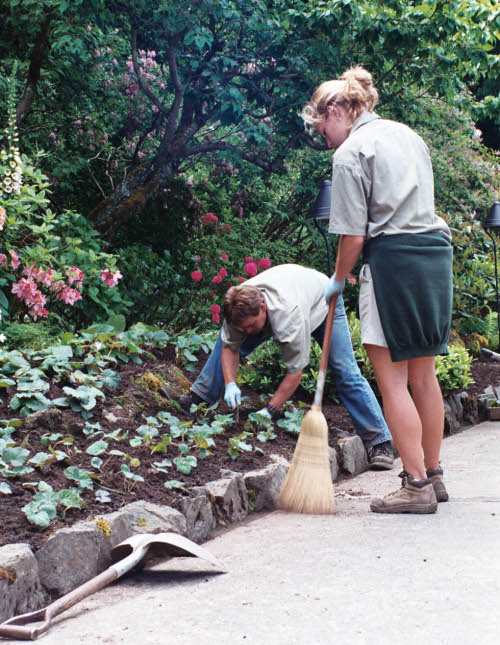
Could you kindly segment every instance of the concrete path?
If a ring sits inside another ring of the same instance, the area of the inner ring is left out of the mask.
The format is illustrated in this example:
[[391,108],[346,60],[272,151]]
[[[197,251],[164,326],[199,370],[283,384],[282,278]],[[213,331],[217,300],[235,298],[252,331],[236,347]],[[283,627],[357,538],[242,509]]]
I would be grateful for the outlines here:
[[256,517],[206,543],[205,547],[224,560],[230,571],[222,576],[199,560],[175,559],[114,584],[82,602],[55,620],[49,632],[39,640],[45,645],[94,644],[184,645],[253,644],[418,645],[435,643],[441,645],[485,645],[500,643],[500,422],[486,422],[444,441],[442,459],[451,500],[441,505],[434,516],[396,516],[371,514],[368,500],[399,487],[398,466],[391,472],[367,472],[337,487],[337,514],[332,516],[306,516],[276,512]]

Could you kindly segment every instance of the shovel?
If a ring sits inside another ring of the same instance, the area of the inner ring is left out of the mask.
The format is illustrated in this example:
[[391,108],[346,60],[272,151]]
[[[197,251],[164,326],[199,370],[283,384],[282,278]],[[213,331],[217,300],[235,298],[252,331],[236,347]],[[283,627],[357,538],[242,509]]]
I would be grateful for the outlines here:
[[[35,640],[42,634],[48,631],[53,618],[59,615],[79,602],[122,576],[143,561],[146,557],[166,557],[170,556],[187,557],[198,557],[205,560],[227,572],[225,565],[217,558],[209,552],[186,538],[174,533],[161,533],[156,535],[150,534],[137,534],[123,541],[112,550],[111,555],[114,564],[97,576],[55,601],[46,608],[14,617],[6,621],[0,625],[0,636],[26,640]],[[32,623],[43,623],[36,627],[27,627],[23,626]]]

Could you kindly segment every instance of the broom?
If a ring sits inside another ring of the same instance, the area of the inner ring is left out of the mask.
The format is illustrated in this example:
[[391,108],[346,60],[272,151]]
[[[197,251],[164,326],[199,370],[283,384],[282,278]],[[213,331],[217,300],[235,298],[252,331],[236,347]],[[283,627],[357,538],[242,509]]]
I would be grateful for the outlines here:
[[338,296],[334,295],[330,300],[316,390],[313,405],[304,417],[301,429],[290,467],[278,500],[278,506],[284,510],[301,513],[320,514],[335,513],[334,487],[332,481],[328,451],[328,428],[326,420],[321,408],[335,308],[337,303]]

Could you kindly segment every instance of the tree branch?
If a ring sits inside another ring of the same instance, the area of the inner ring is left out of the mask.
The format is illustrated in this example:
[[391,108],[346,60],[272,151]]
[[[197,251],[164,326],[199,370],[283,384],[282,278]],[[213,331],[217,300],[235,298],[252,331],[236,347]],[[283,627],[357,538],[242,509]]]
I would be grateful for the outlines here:
[[151,102],[157,107],[160,112],[168,116],[169,111],[148,87],[144,81],[138,62],[137,55],[137,27],[133,24],[131,34],[131,52],[134,70],[137,77],[140,88]]
[[175,91],[174,99],[168,113],[167,118],[165,131],[167,136],[171,136],[175,130],[176,123],[178,114],[182,104],[185,90],[178,73],[178,70],[176,56],[176,48],[179,38],[183,36],[184,32],[175,36],[169,35],[168,40],[167,60],[172,81],[174,85]]
[[236,152],[245,160],[250,162],[259,167],[270,172],[275,173],[279,171],[283,165],[283,158],[279,156],[272,160],[266,160],[261,156],[246,151],[237,146],[226,141],[220,141],[216,142],[210,142],[193,146],[186,148],[185,157],[189,157],[195,155],[205,154],[209,152],[228,150]]

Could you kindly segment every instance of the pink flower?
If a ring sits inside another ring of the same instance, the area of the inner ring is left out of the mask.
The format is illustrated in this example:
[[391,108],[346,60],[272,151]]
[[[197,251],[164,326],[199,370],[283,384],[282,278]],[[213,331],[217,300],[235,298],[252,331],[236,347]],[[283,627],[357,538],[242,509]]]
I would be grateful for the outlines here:
[[6,255],[2,253],[1,255],[0,253],[0,265],[1,267],[5,267],[7,264],[7,260],[8,262]]
[[258,270],[257,264],[254,262],[247,262],[244,267],[244,271],[249,277],[253,277],[257,274]]
[[252,257],[250,256],[246,256],[245,259],[245,263],[253,263],[254,261]]
[[218,221],[218,217],[209,211],[208,213],[200,217],[202,224],[207,225],[213,222],[213,223],[217,223]]
[[236,280],[237,279],[240,283],[242,283],[246,281],[246,278],[242,276],[237,276]]
[[223,278],[220,274],[218,274],[212,278],[212,283],[218,284],[222,282]]
[[18,282],[13,284],[12,287],[11,292],[17,295],[18,299],[24,299],[30,302],[35,302],[35,296],[38,291],[37,287],[35,283],[32,278],[27,279],[21,278]]
[[82,280],[84,276],[84,272],[76,267],[74,267],[66,271],[66,275],[68,276],[68,281],[70,285],[76,282],[76,287],[81,289],[83,285],[82,284]]
[[72,306],[77,300],[82,300],[82,296],[80,292],[76,289],[72,289],[68,287],[66,287],[58,294],[57,299],[63,300],[63,302]]
[[101,272],[101,279],[107,286],[112,287],[116,285],[118,281],[122,276],[121,272],[118,269],[114,274],[108,269],[106,269]]
[[219,314],[220,312],[220,305],[216,304],[212,304],[209,309],[212,314]]
[[216,292],[216,290],[214,290],[210,292],[210,296],[211,298],[215,296]]
[[227,275],[227,270],[223,267],[219,270],[219,274],[222,278],[223,280]]
[[17,252],[13,250],[9,250],[9,254],[11,255],[11,265],[14,270],[18,268],[20,264],[20,262],[18,258],[18,254]]
[[271,266],[271,261],[267,258],[261,258],[259,262],[259,267],[265,270],[269,269]]
[[220,321],[220,315],[218,313],[214,313],[213,315],[212,313],[212,322],[215,323],[219,323]]
[[357,281],[355,276],[351,273],[349,273],[346,278],[346,279],[349,284],[356,285]]
[[49,313],[47,309],[45,309],[42,305],[36,304],[30,309],[29,309],[28,313],[35,321],[39,317],[43,317],[47,318]]
[[4,208],[0,206],[0,232],[3,228],[6,220],[6,212]]
[[55,282],[53,281],[50,286],[51,291],[55,293],[59,293],[60,292],[66,288],[66,284],[64,282],[58,281],[60,282]]
[[196,270],[191,273],[191,278],[194,282],[198,282],[202,280],[202,276],[203,277],[201,272],[197,270]]
[[228,254],[224,252],[225,253],[222,253],[220,257],[221,257],[222,261],[223,259],[224,261],[228,259]]
[[228,224],[221,224],[217,229],[218,233],[221,235],[228,231],[228,234],[231,230],[231,226]]

